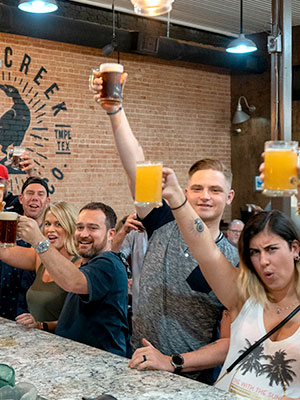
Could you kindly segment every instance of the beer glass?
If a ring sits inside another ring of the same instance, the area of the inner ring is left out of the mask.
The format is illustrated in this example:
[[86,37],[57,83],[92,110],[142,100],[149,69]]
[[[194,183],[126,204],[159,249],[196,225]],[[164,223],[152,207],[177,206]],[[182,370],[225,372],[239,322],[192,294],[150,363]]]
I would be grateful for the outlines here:
[[0,247],[11,247],[16,245],[17,229],[18,218],[18,214],[14,212],[0,212]]
[[0,183],[0,212],[3,211],[3,205],[4,195],[5,185],[2,183]]
[[7,385],[14,386],[15,382],[15,372],[13,368],[8,365],[4,364],[0,364],[0,387],[6,386]]
[[115,63],[106,63],[100,65],[100,75],[103,81],[102,86],[103,86],[100,97],[100,100],[103,105],[107,105],[116,106],[121,105],[122,101],[123,77],[122,79],[123,69],[123,65]]
[[155,207],[159,207],[162,206],[162,162],[142,161],[144,162],[138,162],[136,168],[136,180],[135,201],[135,205],[140,206],[146,206],[151,205]]
[[287,142],[283,141],[267,141],[265,144],[265,168],[264,187],[263,194],[273,197],[287,196],[291,196],[297,193],[298,177],[297,171],[298,159],[298,142],[294,141]]
[[19,146],[14,146],[7,154],[7,160],[6,165],[11,165],[12,168],[16,170],[21,170],[21,168],[19,164],[21,160],[21,158],[22,154],[27,150],[23,147]]

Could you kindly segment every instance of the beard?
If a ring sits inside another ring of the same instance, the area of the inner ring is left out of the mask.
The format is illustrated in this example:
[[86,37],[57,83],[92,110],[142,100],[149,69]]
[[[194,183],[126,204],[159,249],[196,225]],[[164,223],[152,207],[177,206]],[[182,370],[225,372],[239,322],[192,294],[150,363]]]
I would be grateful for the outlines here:
[[107,251],[103,249],[105,249],[107,245],[107,238],[108,237],[104,238],[102,242],[96,245],[95,245],[94,241],[90,248],[85,250],[86,249],[80,249],[80,241],[79,244],[77,240],[76,244],[77,250],[79,255],[84,258],[89,260],[95,257],[104,251]]

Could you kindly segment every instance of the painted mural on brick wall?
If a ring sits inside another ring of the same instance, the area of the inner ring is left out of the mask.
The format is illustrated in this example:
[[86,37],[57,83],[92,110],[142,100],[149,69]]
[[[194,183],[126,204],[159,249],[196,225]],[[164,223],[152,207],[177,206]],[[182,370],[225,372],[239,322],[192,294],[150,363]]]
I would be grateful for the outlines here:
[[[23,146],[29,151],[40,176],[47,181],[52,195],[55,191],[55,185],[64,178],[64,170],[67,166],[68,159],[71,154],[72,137],[70,124],[64,122],[67,118],[68,108],[66,102],[61,99],[60,87],[49,74],[45,65],[36,65],[30,55],[26,53],[20,55],[19,51],[15,53],[13,47],[8,46],[3,49],[1,61],[0,90],[0,143],[1,147],[0,162],[6,165],[10,174],[11,190],[19,191],[26,177],[25,173],[11,168],[8,158],[12,148],[16,146]],[[56,166],[51,162],[51,158],[55,160]]]

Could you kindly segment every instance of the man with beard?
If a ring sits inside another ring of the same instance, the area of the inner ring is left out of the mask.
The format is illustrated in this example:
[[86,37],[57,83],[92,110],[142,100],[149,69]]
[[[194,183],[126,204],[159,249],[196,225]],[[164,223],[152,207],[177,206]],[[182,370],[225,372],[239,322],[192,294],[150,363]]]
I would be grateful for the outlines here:
[[82,259],[82,263],[79,269],[70,261],[63,257],[37,229],[32,220],[24,217],[20,217],[19,228],[22,238],[31,243],[54,281],[65,290],[69,292],[66,298],[64,306],[60,315],[55,334],[123,356],[131,356],[131,351],[129,340],[129,330],[127,317],[128,299],[127,276],[126,269],[118,254],[111,251],[111,245],[115,232],[116,215],[112,208],[102,203],[89,203],[81,209],[77,221],[75,236],[75,241],[78,252]]

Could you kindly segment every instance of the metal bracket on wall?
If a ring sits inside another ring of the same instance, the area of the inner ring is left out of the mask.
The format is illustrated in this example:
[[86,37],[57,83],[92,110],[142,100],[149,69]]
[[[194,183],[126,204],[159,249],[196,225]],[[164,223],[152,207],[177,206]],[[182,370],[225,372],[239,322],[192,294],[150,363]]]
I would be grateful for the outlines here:
[[276,36],[271,35],[269,36],[268,37],[267,46],[269,54],[276,53],[281,53],[282,51],[282,35],[280,34]]

